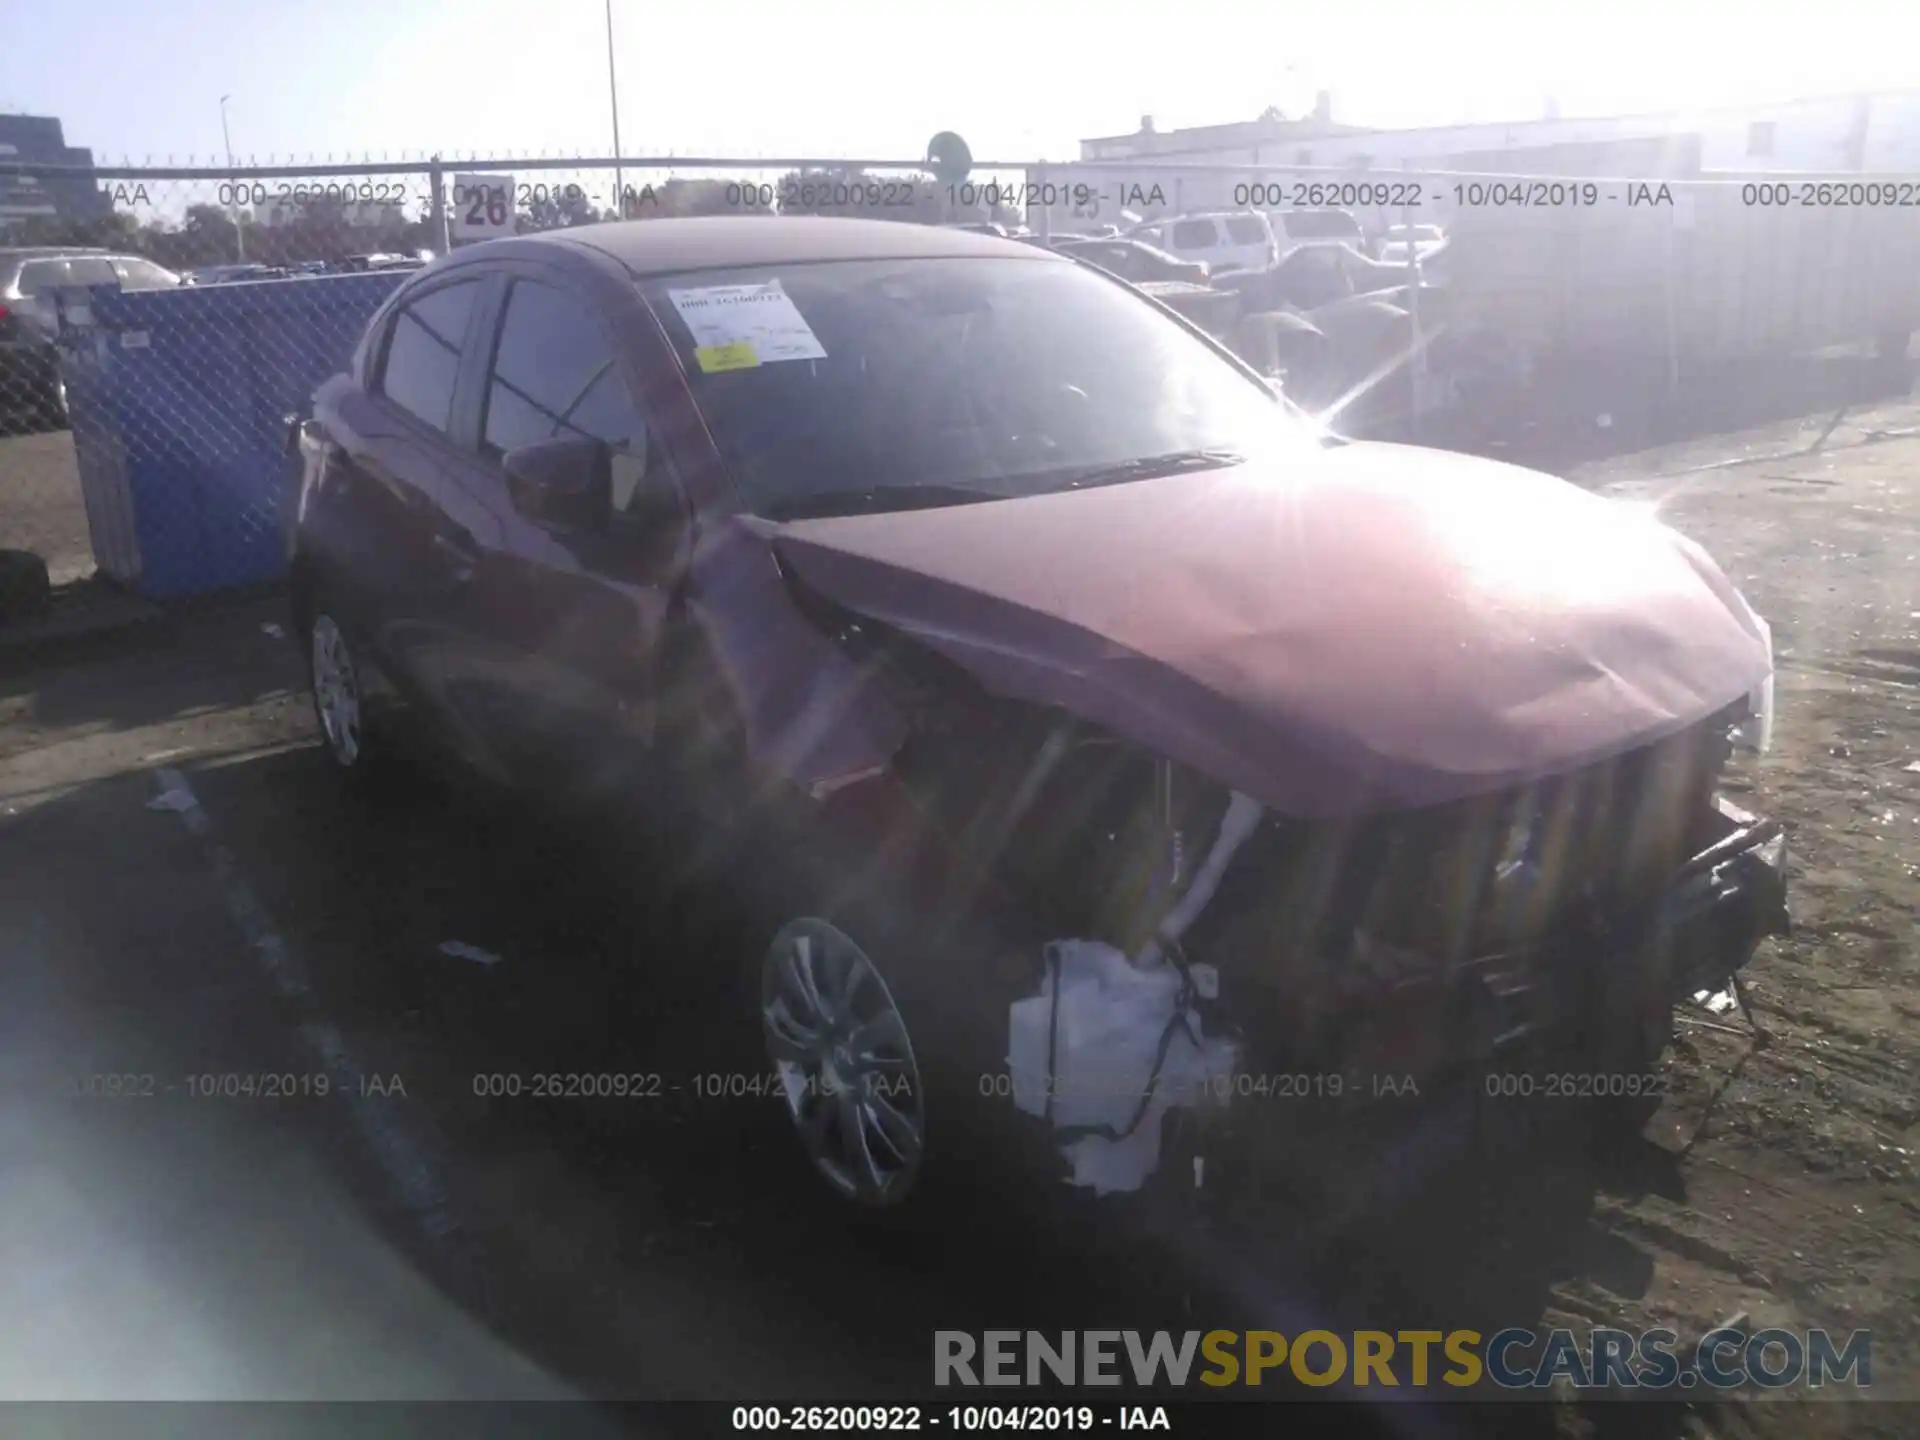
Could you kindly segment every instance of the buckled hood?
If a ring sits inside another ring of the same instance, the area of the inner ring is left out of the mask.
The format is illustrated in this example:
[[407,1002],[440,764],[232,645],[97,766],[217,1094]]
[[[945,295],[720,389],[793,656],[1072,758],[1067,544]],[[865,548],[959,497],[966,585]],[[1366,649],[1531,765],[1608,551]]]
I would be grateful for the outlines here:
[[798,521],[767,529],[781,561],[818,592],[951,658],[996,693],[1068,710],[1293,815],[1330,816],[1439,803],[1585,766],[1672,734],[1740,701],[1771,673],[1764,626],[1701,548],[1645,513],[1516,466],[1412,447],[1360,444],[1169,478],[947,508]]

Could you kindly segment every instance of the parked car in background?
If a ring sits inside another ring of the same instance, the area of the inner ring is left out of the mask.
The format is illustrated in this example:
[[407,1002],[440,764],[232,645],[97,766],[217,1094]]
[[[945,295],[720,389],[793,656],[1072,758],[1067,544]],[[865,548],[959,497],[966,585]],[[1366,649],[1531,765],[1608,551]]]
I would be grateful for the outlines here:
[[1297,209],[1280,211],[1251,211],[1179,217],[1149,222],[1126,231],[1126,235],[1157,246],[1183,259],[1205,261],[1215,277],[1234,271],[1264,269],[1278,262],[1289,251],[1310,245],[1348,245],[1357,250],[1365,248],[1361,224],[1350,212],[1332,209]]
[[13,428],[60,428],[67,423],[66,392],[55,341],[58,323],[53,292],[62,287],[116,284],[128,290],[171,288],[181,283],[180,276],[142,257],[86,247],[28,247],[0,249],[0,423]]
[[1385,263],[1407,264],[1417,255],[1423,259],[1443,248],[1446,243],[1446,235],[1440,226],[1431,224],[1403,225],[1388,226],[1378,247],[1376,258]]
[[1140,241],[1182,260],[1206,263],[1214,275],[1228,270],[1258,268],[1275,263],[1284,249],[1269,216],[1257,210],[1181,216],[1147,222],[1125,232],[1126,238]]
[[270,279],[285,278],[288,273],[284,268],[261,262],[249,262],[199,267],[189,270],[183,277],[183,283],[195,286],[216,285]]
[[[1731,977],[1784,918],[1780,827],[1723,802],[1717,777],[1735,744],[1762,744],[1772,716],[1768,628],[1700,549],[1644,513],[1517,467],[1408,447],[1334,443],[1226,352],[1113,278],[1036,247],[950,229],[859,220],[713,217],[613,223],[501,240],[450,255],[398,286],[289,440],[305,458],[290,542],[290,594],[327,762],[352,784],[376,780],[408,718],[488,776],[538,792],[588,792],[661,829],[666,864],[724,887],[739,953],[635,947],[634,961],[717,973],[714,1046],[753,1036],[778,1084],[768,1112],[831,1193],[862,1207],[896,1207],[946,1179],[991,1193],[1023,1134],[1056,1177],[1114,1176],[1155,1090],[1210,1128],[1213,1073],[1346,1073],[1361,1053],[1474,1097],[1490,1069],[1649,1075],[1668,1041],[1675,999]],[[1245,1106],[1207,1143],[1260,1145],[1274,1108]],[[1115,1188],[1144,1184],[1159,1146]],[[1070,1119],[1036,1096],[1076,1095]]]
[[1364,249],[1364,230],[1356,216],[1345,210],[1326,208],[1311,209],[1303,208],[1272,212],[1270,216],[1283,248],[1320,243],[1341,243]]
[[429,262],[421,256],[386,252],[374,252],[346,256],[332,263],[334,273],[365,273],[374,271],[416,269]]
[[[1357,295],[1396,294],[1406,291],[1413,279],[1412,267],[1378,262],[1345,243],[1316,243],[1295,247],[1273,266],[1215,277],[1215,286],[1240,293],[1245,313],[1283,309],[1310,310],[1335,300]],[[1436,277],[1421,273],[1423,299],[1441,289]]]
[[1210,272],[1207,262],[1182,260],[1143,241],[1132,239],[1089,239],[1056,239],[1051,247],[1063,255],[1090,263],[1133,283],[1152,281],[1178,281],[1193,284],[1206,284]]

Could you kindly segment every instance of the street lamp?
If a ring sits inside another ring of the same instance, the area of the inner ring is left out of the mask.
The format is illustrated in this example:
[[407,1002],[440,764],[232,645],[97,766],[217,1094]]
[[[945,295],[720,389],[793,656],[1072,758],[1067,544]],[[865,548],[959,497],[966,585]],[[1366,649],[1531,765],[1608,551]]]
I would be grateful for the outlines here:
[[607,36],[610,103],[611,108],[615,187],[616,215],[618,219],[626,219],[620,160],[620,145],[618,119],[617,89],[615,71],[612,9],[612,0],[605,0],[605,12]]
[[[229,182],[230,208],[236,232],[236,257],[239,262],[245,263],[244,233],[240,221],[236,194],[230,173]],[[223,136],[229,173],[233,168],[233,154],[227,116],[227,106],[230,96],[224,94],[220,99],[220,106]]]

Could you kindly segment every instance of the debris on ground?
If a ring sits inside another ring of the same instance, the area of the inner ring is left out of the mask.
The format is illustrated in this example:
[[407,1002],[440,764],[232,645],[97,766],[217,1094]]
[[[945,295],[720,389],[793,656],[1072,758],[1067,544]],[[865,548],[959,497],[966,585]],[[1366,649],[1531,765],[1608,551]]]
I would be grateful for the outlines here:
[[438,948],[439,953],[448,957],[469,960],[486,967],[490,967],[501,962],[503,957],[496,953],[459,941],[448,940],[442,942]]

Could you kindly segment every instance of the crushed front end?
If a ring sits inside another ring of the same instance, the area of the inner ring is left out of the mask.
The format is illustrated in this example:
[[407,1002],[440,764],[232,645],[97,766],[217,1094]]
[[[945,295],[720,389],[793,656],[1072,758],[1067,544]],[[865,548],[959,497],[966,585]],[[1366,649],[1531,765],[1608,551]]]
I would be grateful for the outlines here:
[[[950,703],[936,728],[920,728],[900,759],[899,776],[978,868],[1009,888],[1049,943],[1031,988],[1014,1003],[1008,1041],[1016,1107],[1056,1130],[1069,1178],[1102,1190],[1136,1188],[1144,1168],[1179,1186],[1258,1168],[1248,1152],[1287,1150],[1314,1120],[1354,1133],[1415,1115],[1406,1101],[1452,1101],[1472,1117],[1458,1149],[1510,1140],[1515,1098],[1556,1094],[1573,1101],[1651,1099],[1678,1001],[1732,983],[1764,937],[1787,930],[1781,827],[1730,804],[1718,783],[1748,716],[1746,702],[1666,739],[1571,774],[1453,804],[1331,822],[1290,819],[1084,724],[979,697],[974,707]],[[1169,978],[1154,1002],[1115,982],[1120,955],[1139,971]],[[1076,1032],[1102,1059],[1073,1058]]]
[[[1787,929],[1780,827],[1729,804],[1720,784],[1735,747],[1764,735],[1771,708],[1766,688],[1678,730],[1605,759],[1459,800],[1318,819],[1286,813],[1061,706],[1010,697],[932,646],[830,600],[789,576],[799,606],[901,716],[906,739],[888,765],[866,773],[914,814],[909,830],[937,835],[948,878],[938,907],[1015,915],[1019,962],[974,986],[1004,1017],[1005,1051],[982,1062],[1007,1073],[1014,1122],[1048,1129],[1065,1177],[1102,1193],[1160,1185],[1222,1187],[1261,1170],[1260,1152],[1297,1172],[1325,1132],[1363,1146],[1375,1124],[1414,1124],[1428,1149],[1480,1147],[1523,1108],[1499,1101],[1563,1091],[1568,1100],[1650,1099],[1678,1000],[1732,982],[1763,938]],[[1437,1100],[1468,1116],[1459,1134],[1426,1118]]]

